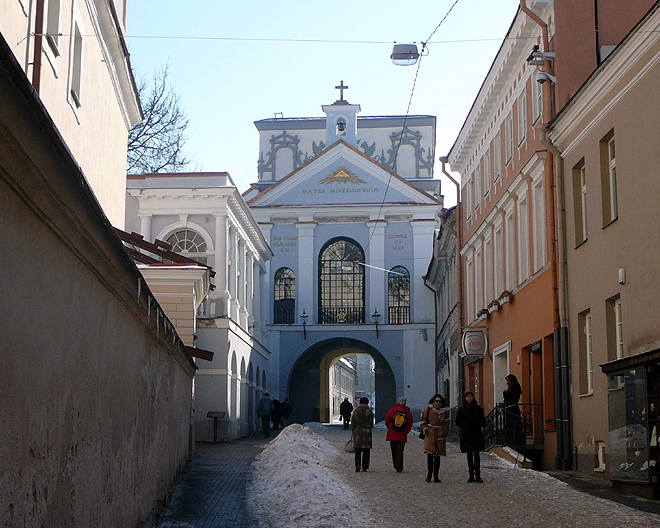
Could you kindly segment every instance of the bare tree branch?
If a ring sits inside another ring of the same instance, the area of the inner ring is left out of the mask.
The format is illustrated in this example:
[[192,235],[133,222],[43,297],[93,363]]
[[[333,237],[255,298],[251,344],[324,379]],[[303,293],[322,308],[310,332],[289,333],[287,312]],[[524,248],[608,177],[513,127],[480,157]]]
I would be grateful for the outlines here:
[[134,174],[162,172],[179,172],[185,169],[193,160],[182,151],[188,138],[185,134],[189,122],[182,110],[179,97],[167,83],[169,64],[167,64],[154,74],[152,85],[148,91],[147,84],[142,78],[138,87],[140,97],[143,102],[144,119],[141,123],[133,127],[129,132],[127,146],[127,174]]

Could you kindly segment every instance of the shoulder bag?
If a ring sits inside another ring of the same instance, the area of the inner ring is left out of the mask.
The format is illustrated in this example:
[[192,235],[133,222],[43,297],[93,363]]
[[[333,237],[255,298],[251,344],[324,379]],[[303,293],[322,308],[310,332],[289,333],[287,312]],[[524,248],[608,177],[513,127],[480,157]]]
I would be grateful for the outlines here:
[[[421,423],[420,425],[420,429],[419,438],[421,439],[425,439],[425,433],[421,428]],[[425,420],[425,422],[428,426],[429,415],[429,412],[427,408],[427,416]]]
[[355,447],[354,438],[351,434],[351,438],[346,442],[344,450],[348,453],[355,453]]

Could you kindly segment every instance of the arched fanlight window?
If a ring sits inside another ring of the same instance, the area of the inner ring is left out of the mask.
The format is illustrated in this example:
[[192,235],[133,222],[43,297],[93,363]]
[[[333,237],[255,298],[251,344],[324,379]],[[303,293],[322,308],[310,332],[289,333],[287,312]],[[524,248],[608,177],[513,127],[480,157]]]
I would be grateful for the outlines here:
[[410,275],[407,269],[402,266],[396,266],[388,273],[388,320],[389,324],[406,324],[410,323]]
[[365,324],[365,282],[364,251],[355,241],[345,238],[336,238],[328,242],[321,251],[319,262],[319,323],[324,324]]
[[203,237],[198,233],[189,229],[182,229],[169,236],[166,242],[172,246],[172,250],[196,261],[202,264],[207,264],[207,259],[206,254],[207,246]]
[[289,268],[281,268],[275,273],[274,282],[274,316],[273,320],[274,324],[293,324],[295,321],[295,273]]
[[337,119],[336,124],[336,135],[338,136],[342,136],[346,135],[347,124],[345,119],[341,117]]

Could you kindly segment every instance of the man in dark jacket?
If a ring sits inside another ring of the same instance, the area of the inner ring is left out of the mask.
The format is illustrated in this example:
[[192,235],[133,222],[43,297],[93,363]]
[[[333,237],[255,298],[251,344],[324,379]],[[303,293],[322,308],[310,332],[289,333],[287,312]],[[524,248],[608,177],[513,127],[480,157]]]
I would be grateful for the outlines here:
[[347,397],[346,397],[340,405],[340,415],[343,420],[344,430],[348,429],[351,416],[353,412],[353,406],[350,402]]
[[369,401],[365,396],[359,399],[359,405],[353,413],[351,417],[351,428],[353,432],[353,437],[355,449],[355,458],[356,472],[368,470],[370,462],[370,451],[372,447],[372,430],[374,423],[374,415],[368,405]]
[[485,417],[483,409],[476,400],[472,391],[467,391],[465,395],[462,407],[458,409],[455,422],[457,427],[461,429],[460,436],[460,444],[461,452],[467,453],[467,457],[469,473],[469,478],[468,482],[475,482],[475,476],[477,483],[482,483],[480,467],[480,452],[485,448],[485,439],[482,428],[485,424]]
[[261,418],[264,438],[270,438],[270,424],[273,406],[273,404],[269,396],[269,392],[266,392],[261,400],[259,401],[257,409],[257,416]]
[[409,409],[406,405],[407,401],[405,397],[400,397],[397,402],[388,412],[385,418],[385,424],[387,428],[387,433],[386,440],[390,442],[393,465],[397,472],[403,472],[403,456],[405,445],[407,441],[407,436],[413,425],[413,417]]
[[287,398],[285,398],[281,405],[282,419],[283,427],[286,427],[289,423],[289,418],[292,413],[292,406]]

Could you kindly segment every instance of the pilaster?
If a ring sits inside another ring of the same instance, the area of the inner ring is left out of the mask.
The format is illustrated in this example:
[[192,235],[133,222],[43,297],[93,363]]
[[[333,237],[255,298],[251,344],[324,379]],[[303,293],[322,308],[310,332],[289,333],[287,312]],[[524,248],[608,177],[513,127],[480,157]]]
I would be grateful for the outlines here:
[[310,317],[310,323],[316,321],[314,299],[314,271],[315,267],[314,250],[314,230],[317,224],[314,222],[300,222],[295,224],[298,231],[298,270],[296,278],[296,297],[299,299],[297,309],[299,315],[304,309]]
[[370,239],[368,249],[367,262],[371,265],[381,269],[366,267],[365,271],[366,275],[366,282],[368,286],[367,293],[368,297],[365,317],[367,322],[371,322],[371,316],[376,308],[382,316],[381,323],[387,323],[387,306],[385,294],[387,281],[387,272],[381,270],[385,267],[385,229],[387,222],[383,220],[376,220],[365,223],[369,229]]

